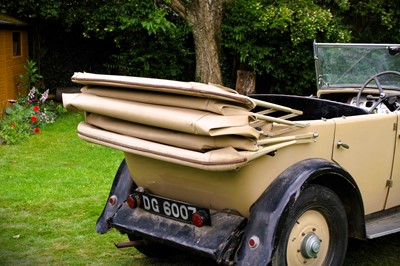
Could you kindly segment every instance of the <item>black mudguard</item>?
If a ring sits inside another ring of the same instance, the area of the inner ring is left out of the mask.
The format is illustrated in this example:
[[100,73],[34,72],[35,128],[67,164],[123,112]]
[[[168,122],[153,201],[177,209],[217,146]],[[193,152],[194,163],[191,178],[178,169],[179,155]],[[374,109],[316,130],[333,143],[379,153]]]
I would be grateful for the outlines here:
[[[320,177],[328,176],[332,177],[332,175],[336,176],[355,189],[359,193],[354,193],[361,203],[361,196],[355,185],[354,181],[350,175],[338,165],[328,161],[320,159],[308,159],[295,164],[290,167],[281,174],[278,177],[265,191],[252,207],[250,215],[241,244],[236,253],[235,258],[236,265],[268,265],[271,261],[278,243],[280,234],[289,211],[299,196],[305,185]],[[257,248],[252,248],[248,245],[249,241],[252,236],[257,236],[260,242]]]
[[[125,160],[123,160],[119,167],[119,168],[116,174],[111,188],[110,193],[104,208],[102,214],[98,219],[96,225],[96,231],[101,234],[108,232],[111,228],[109,221],[114,215],[117,211],[119,207],[127,198],[137,187],[135,183],[134,183],[127,166]],[[117,203],[113,206],[108,205],[108,200],[111,195],[115,195],[117,198]]]

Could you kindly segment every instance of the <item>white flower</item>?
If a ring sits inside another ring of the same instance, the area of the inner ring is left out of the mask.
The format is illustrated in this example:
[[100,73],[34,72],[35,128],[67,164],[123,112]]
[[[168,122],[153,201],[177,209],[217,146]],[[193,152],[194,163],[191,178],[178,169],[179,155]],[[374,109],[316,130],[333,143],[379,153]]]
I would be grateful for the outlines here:
[[48,97],[49,91],[49,89],[47,89],[42,95],[40,99],[41,102],[44,103]]
[[33,99],[35,96],[35,87],[33,87],[30,91],[28,95],[29,100],[30,99]]

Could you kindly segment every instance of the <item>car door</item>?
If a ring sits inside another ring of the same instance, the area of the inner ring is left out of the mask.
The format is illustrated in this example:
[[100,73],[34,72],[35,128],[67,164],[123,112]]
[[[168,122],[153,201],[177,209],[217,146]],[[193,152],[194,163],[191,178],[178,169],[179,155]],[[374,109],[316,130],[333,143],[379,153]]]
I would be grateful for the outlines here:
[[388,184],[391,177],[395,142],[397,133],[396,127],[397,121],[397,114],[393,113],[387,114],[375,114],[338,118],[334,119],[336,124],[333,153],[332,159],[349,172],[355,180],[361,192],[364,204],[365,214],[369,214],[378,211],[383,210],[385,205],[388,191]]
[[400,119],[400,112],[394,112],[396,113],[398,118],[396,139],[394,159],[393,166],[392,177],[390,182],[389,183],[389,192],[386,206],[385,208],[387,209],[400,205],[400,129],[399,125]]

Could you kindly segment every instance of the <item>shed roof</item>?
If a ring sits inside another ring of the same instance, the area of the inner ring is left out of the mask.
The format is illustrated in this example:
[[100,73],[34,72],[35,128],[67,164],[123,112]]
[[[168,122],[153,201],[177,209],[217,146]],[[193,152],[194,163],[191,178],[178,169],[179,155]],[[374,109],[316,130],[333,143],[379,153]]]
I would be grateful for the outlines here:
[[0,13],[0,27],[26,27],[27,25],[26,23],[22,21],[8,15]]

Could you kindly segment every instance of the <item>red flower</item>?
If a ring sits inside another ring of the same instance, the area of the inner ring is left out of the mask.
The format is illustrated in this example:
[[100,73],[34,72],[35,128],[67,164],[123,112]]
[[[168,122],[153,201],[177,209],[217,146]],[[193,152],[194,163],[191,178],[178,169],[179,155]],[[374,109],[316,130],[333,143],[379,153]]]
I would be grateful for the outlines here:
[[15,128],[16,124],[14,122],[11,124],[11,128]]
[[33,109],[33,111],[38,112],[36,111],[40,111],[40,107],[38,106],[34,106]]
[[34,124],[36,122],[38,118],[36,116],[33,116],[32,115],[31,120]]
[[39,134],[40,132],[40,128],[35,128],[33,131],[34,133]]

